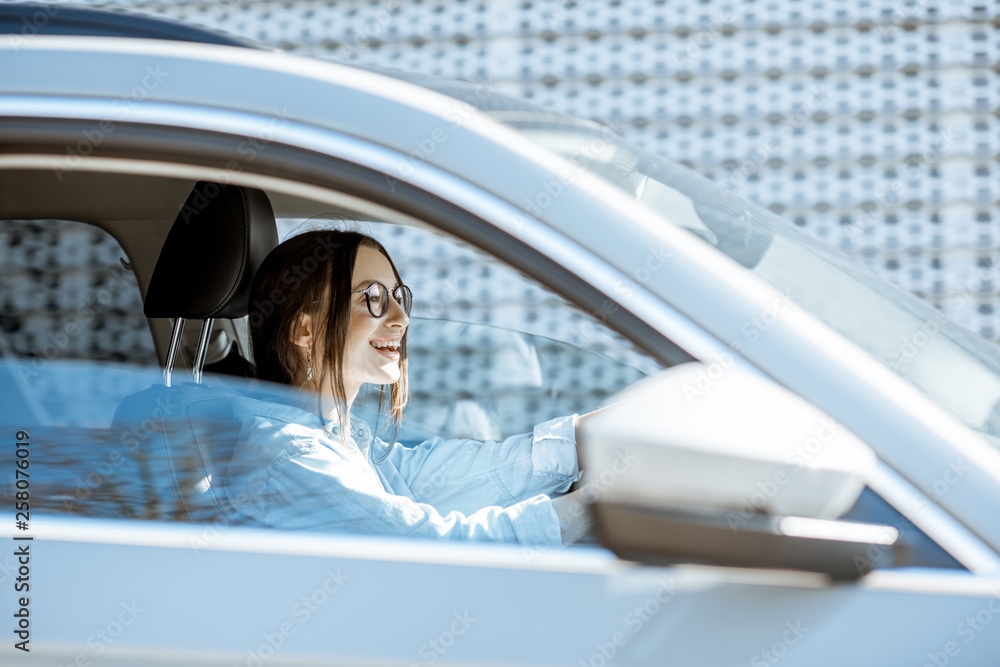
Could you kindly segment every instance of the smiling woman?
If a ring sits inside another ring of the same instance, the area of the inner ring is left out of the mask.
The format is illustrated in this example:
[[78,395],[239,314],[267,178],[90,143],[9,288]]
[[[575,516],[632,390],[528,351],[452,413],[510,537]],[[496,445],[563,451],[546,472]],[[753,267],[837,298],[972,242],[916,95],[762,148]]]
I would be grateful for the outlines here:
[[[357,232],[329,230],[308,232],[291,238],[271,252],[256,275],[252,288],[251,303],[255,304],[248,318],[250,343],[260,379],[296,386],[313,393],[317,400],[316,411],[329,420],[337,420],[343,425],[362,383],[391,384],[391,416],[398,421],[407,398],[405,332],[410,319],[398,301],[390,308],[385,298],[376,305],[372,302],[379,297],[373,285],[392,284],[395,291],[401,284],[399,275],[381,244],[373,238]],[[395,352],[372,349],[371,340],[398,340]]]
[[[363,384],[379,386],[379,413],[386,402],[390,419],[398,427],[408,396],[406,337],[413,297],[383,246],[372,237],[353,231],[310,231],[287,240],[272,251],[257,272],[250,295],[249,336],[259,379],[290,385],[302,390],[297,401],[239,399],[236,411],[242,434],[221,486],[238,512],[263,525],[310,529],[329,529],[388,535],[553,545],[571,542],[586,532],[588,521],[575,505],[574,493],[563,495],[580,476],[575,434],[578,416],[557,418],[535,427],[531,433],[485,441],[433,438],[413,448],[383,441],[360,419],[351,417],[351,409]],[[443,515],[439,507],[454,508]]]

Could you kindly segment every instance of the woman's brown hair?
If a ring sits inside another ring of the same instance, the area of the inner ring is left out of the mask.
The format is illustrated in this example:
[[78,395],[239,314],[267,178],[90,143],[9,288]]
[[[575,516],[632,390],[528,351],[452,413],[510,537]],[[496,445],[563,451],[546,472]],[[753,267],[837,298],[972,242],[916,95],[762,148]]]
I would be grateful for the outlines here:
[[[305,363],[291,341],[292,330],[301,314],[308,314],[314,324],[313,346],[310,351],[314,375],[318,373],[317,386],[324,388],[329,380],[342,429],[347,429],[346,393],[343,382],[344,353],[350,316],[352,279],[358,249],[363,245],[376,249],[387,258],[397,281],[402,282],[394,263],[382,244],[370,236],[356,231],[320,230],[306,232],[288,239],[272,250],[258,269],[251,286],[248,333],[258,379],[285,384],[293,384],[306,373]],[[389,420],[398,427],[408,396],[406,338],[405,332],[400,343],[400,379],[390,387]],[[379,414],[383,408],[383,394],[380,393]],[[316,407],[322,418],[323,406],[318,403]],[[316,338],[322,338],[322,345],[316,346]],[[322,350],[322,360],[317,355],[317,348]]]

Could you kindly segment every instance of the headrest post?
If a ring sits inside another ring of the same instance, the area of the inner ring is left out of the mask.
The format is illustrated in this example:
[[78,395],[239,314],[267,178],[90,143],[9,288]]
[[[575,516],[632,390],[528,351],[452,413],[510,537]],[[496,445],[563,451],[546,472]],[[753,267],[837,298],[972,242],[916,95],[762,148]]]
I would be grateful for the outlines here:
[[214,318],[206,318],[202,323],[193,365],[192,369],[194,382],[198,384],[202,383],[202,373],[206,356],[208,343],[210,338],[214,322]]
[[177,346],[179,344],[184,327],[185,319],[180,317],[175,319],[169,343],[163,371],[163,380],[166,387],[171,387],[171,376],[174,364]]

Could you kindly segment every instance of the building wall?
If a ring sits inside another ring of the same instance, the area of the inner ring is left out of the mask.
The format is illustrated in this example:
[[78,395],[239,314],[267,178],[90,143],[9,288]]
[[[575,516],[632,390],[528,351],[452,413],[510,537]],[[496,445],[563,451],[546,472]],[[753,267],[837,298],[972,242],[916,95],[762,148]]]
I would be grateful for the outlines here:
[[692,1],[660,0],[513,1],[407,0],[384,2],[130,0],[75,3],[126,8],[216,28],[303,55],[372,64],[480,81],[494,89],[608,124],[630,141],[689,166],[778,213],[940,307],[954,320],[989,339],[1000,338],[996,271],[1000,260],[998,154],[1000,147],[1000,18],[997,5],[978,0],[945,3],[855,0]]
[[998,155],[1000,151],[1000,34],[997,7],[978,0],[945,3],[856,0],[741,2],[659,0],[435,2],[264,2],[254,3],[144,2],[135,7],[209,25],[299,53],[489,82],[495,89],[611,125],[630,141],[685,164],[778,213],[939,306],[961,324],[992,340],[1000,337],[996,272],[1000,242]]

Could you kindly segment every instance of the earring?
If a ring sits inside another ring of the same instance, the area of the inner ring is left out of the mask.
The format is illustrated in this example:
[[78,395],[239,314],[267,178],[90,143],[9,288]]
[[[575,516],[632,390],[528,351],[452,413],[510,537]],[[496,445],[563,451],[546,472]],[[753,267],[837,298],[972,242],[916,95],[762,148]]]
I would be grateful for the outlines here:
[[311,352],[307,352],[307,366],[306,379],[311,381],[312,379]]

